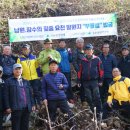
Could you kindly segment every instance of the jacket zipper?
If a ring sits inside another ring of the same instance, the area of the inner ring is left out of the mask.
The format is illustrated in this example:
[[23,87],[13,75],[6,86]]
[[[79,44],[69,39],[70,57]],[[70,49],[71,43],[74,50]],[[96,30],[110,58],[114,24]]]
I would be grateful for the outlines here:
[[[16,88],[17,99],[16,97],[17,106],[17,110],[19,106],[18,99],[19,99],[18,92],[18,86],[16,86],[15,90]],[[16,85],[17,85],[17,81],[15,81]]]
[[32,80],[31,74],[30,65],[31,64],[29,60],[29,59],[28,57],[27,61],[26,61],[29,67],[29,69],[31,80]]
[[89,63],[88,74],[88,80],[90,80],[90,72],[91,64],[91,60]]

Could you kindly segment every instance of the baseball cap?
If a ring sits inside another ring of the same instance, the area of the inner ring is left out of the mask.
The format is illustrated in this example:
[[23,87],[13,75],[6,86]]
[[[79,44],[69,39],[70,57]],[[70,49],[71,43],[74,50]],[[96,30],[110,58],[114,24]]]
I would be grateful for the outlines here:
[[24,44],[23,43],[22,48],[25,48],[30,49],[30,45],[26,44]]
[[52,61],[49,61],[49,65],[53,63],[59,64],[58,63],[58,62],[54,60],[50,60]]
[[124,45],[123,47],[122,45],[122,50],[125,49],[129,50],[129,49],[128,45]]
[[52,44],[53,43],[51,39],[48,38],[44,40],[44,44],[48,44],[46,43]]
[[13,70],[17,68],[22,68],[22,65],[17,63],[13,65]]
[[84,50],[88,50],[93,49],[93,45],[91,44],[87,44],[84,49]]

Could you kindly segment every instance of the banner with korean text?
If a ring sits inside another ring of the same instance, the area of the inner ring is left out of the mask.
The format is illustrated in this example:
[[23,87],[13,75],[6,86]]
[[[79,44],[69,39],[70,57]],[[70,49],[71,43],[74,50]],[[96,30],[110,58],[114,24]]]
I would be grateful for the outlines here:
[[43,40],[47,38],[54,39],[64,39],[68,38],[87,37],[107,36],[110,35],[118,35],[117,28],[117,15],[114,13],[111,14],[107,14],[91,15],[70,16],[54,17],[37,18],[19,19],[10,19],[8,20],[9,28],[9,32],[10,42],[33,41],[42,40]]

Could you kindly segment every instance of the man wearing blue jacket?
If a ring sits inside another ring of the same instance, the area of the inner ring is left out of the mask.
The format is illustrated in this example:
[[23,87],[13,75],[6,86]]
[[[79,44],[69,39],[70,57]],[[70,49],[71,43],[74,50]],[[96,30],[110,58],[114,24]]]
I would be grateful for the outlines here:
[[13,67],[13,72],[14,76],[6,80],[5,84],[4,93],[4,100],[5,108],[7,113],[11,113],[12,117],[12,130],[28,130],[29,124],[29,119],[30,111],[35,110],[34,101],[32,95],[31,87],[29,83],[30,82],[26,80],[21,77],[22,71],[22,65],[20,64],[14,64]]
[[115,56],[115,55],[109,53],[110,49],[109,47],[110,47],[108,43],[106,41],[102,46],[102,52],[99,56],[102,62],[104,70],[104,73],[103,86],[100,87],[100,92],[102,101],[104,104],[105,99],[106,100],[109,87],[109,84],[113,81],[112,70],[114,68],[117,66],[117,60]]
[[72,112],[71,112],[69,107],[67,103],[66,95],[64,91],[67,89],[68,85],[67,79],[65,78],[64,74],[63,74],[59,72],[57,72],[58,67],[58,63],[55,61],[53,60],[49,62],[49,65],[50,73],[46,74],[43,79],[42,82],[42,91],[43,103],[48,106],[49,111],[51,120],[52,121],[54,122],[56,118],[56,112],[58,107],[60,108],[63,113],[67,113],[69,116],[69,118],[72,114]]
[[56,50],[59,52],[61,56],[61,62],[59,64],[59,71],[63,73],[67,79],[67,80],[69,84],[69,85],[66,92],[68,101],[71,103],[74,103],[73,99],[73,95],[71,85],[71,75],[70,62],[72,62],[72,53],[69,47],[67,51],[66,46],[66,44],[64,40],[61,40],[59,43],[59,48]]

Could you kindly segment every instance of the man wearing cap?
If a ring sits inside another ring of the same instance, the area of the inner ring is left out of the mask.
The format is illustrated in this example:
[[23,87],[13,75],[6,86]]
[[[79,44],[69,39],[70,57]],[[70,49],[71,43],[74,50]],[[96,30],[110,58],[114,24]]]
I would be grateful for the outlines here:
[[30,111],[35,110],[34,101],[32,95],[31,87],[29,81],[26,80],[21,77],[22,71],[22,65],[20,64],[14,64],[13,67],[13,77],[10,78],[6,80],[5,84],[4,93],[4,100],[5,108],[7,113],[11,113],[12,117],[11,116],[12,122],[12,130],[28,130],[29,124],[29,119]]
[[52,40],[48,39],[44,40],[44,48],[46,49],[41,52],[40,53],[38,59],[39,63],[42,67],[43,76],[44,75],[48,73],[49,73],[49,62],[50,60],[54,60],[58,62],[59,64],[61,60],[61,57],[58,51],[57,51],[53,49],[52,48]]
[[93,48],[92,44],[87,44],[85,47],[84,52],[85,50],[85,58],[82,58],[81,62],[80,69],[78,77],[80,82],[82,82],[85,92],[85,94],[87,101],[90,106],[91,110],[94,111],[94,107],[98,108],[97,109],[97,113],[100,113],[102,110],[102,106],[100,96],[98,84],[101,85],[102,85],[103,79],[103,72],[104,74],[103,69],[102,63],[100,59],[100,58],[94,55],[93,54],[94,51]]
[[129,49],[128,45],[124,45],[122,48],[122,56],[119,60],[118,64],[118,68],[120,69],[122,76],[124,76],[130,78],[130,60]]
[[11,47],[9,46],[4,46],[3,49],[3,53],[4,54],[0,55],[0,64],[3,68],[3,74],[2,78],[5,80],[9,78],[13,75],[13,65],[17,62],[17,58],[19,58],[13,55],[12,54]]
[[100,93],[102,101],[103,102],[105,101],[107,96],[109,85],[112,81],[113,76],[112,75],[112,69],[116,67],[117,67],[117,60],[115,56],[115,55],[112,54],[108,51],[110,51],[110,47],[108,41],[105,41],[103,45],[102,46],[102,52],[99,56],[103,64],[104,72],[103,86],[100,87]]
[[3,91],[5,84],[2,78],[3,73],[3,69],[0,65],[0,130],[2,130],[3,116],[3,112],[4,108],[3,105],[4,107],[3,100]]
[[[84,39],[82,38],[77,38],[76,41],[76,48],[73,53],[73,63],[72,61],[75,71],[77,72],[77,76],[80,68],[81,59],[84,57],[84,49],[83,51],[84,45]],[[85,106],[86,105],[85,98],[84,88],[83,88],[81,83],[80,92],[80,98],[83,106]]]
[[71,112],[69,107],[67,103],[67,98],[65,92],[65,91],[68,87],[68,83],[66,78],[64,74],[59,72],[57,72],[58,66],[58,62],[54,60],[52,60],[49,62],[49,66],[50,72],[43,77],[42,84],[42,91],[43,103],[47,106],[48,104],[48,107],[50,115],[51,121],[55,122],[56,116],[56,112],[58,107],[60,108],[62,112],[68,114],[69,117],[72,116],[72,112]]
[[41,96],[41,82],[38,75],[38,70],[40,69],[38,63],[38,62],[35,55],[31,54],[30,47],[31,46],[27,44],[23,44],[22,49],[22,55],[18,58],[17,63],[20,63],[21,64],[23,69],[22,76],[25,79],[29,81],[33,89],[33,92],[36,104],[40,104]]

